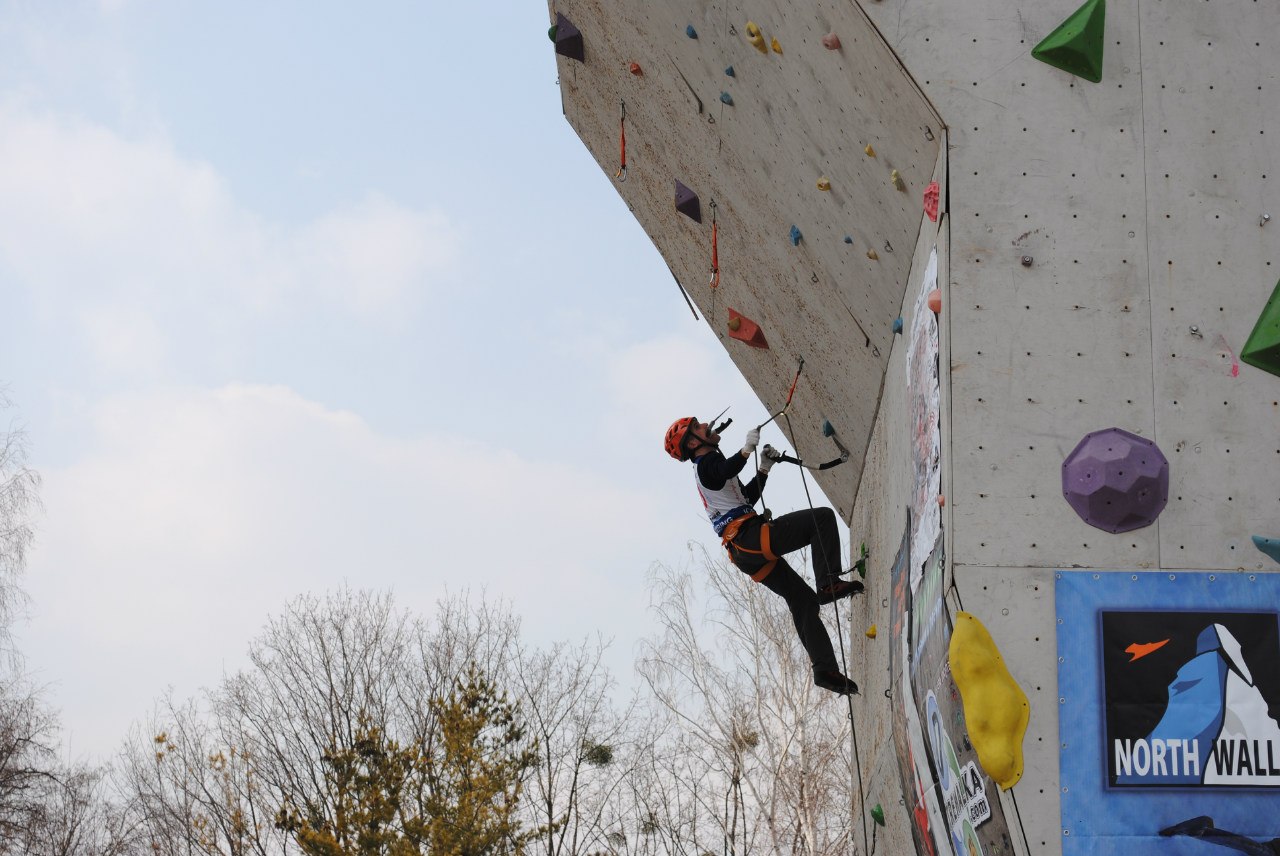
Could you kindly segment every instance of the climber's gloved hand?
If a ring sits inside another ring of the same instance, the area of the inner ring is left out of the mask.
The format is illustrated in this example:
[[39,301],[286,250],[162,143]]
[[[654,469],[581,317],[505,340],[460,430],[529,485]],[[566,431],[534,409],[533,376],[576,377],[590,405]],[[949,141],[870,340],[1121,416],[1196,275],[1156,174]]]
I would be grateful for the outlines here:
[[760,430],[754,427],[747,432],[744,445],[740,453],[745,457],[750,457],[757,447],[759,443],[760,435]]
[[767,474],[771,468],[777,461],[781,459],[781,453],[779,452],[770,445],[766,444],[763,448],[761,454],[762,460],[758,470],[762,474]]

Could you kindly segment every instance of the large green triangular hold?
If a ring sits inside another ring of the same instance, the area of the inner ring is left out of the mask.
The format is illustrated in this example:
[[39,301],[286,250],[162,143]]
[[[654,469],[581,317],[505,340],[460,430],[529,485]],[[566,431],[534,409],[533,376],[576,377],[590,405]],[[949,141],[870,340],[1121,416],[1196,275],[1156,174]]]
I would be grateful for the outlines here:
[[1032,50],[1032,56],[1043,62],[1093,82],[1100,82],[1102,75],[1104,44],[1105,0],[1087,0],[1082,6]]
[[1277,286],[1243,348],[1240,357],[1242,361],[1280,377],[1280,282]]

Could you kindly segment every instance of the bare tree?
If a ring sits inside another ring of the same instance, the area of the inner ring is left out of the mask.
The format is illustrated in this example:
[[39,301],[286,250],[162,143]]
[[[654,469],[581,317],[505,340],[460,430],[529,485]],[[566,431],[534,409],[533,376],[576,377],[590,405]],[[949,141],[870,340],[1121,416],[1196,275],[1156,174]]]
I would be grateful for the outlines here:
[[[25,566],[28,552],[34,541],[34,527],[30,517],[40,508],[39,491],[41,480],[39,474],[27,466],[28,446],[25,431],[20,427],[12,425],[0,434],[0,650],[11,658],[17,658],[12,643],[11,628],[13,620],[26,602],[26,595],[18,583]],[[0,387],[0,412],[12,405]]]

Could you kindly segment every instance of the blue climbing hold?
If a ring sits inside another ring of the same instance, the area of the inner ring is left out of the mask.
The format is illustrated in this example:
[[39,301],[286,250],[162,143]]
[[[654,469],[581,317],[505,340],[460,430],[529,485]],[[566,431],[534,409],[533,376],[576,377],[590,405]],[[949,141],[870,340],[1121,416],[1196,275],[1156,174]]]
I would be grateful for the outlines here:
[[892,332],[895,334],[900,334],[903,329],[903,320],[901,317],[897,317],[893,322],[892,327]]
[[1270,558],[1277,562],[1280,562],[1280,538],[1267,538],[1255,535],[1252,538],[1255,545],[1258,549]]
[[731,96],[728,92],[722,92],[720,95],[720,101],[725,104],[732,106],[734,102]]
[[691,39],[698,39],[697,33],[695,29],[691,24],[686,27],[686,35]]
[[822,423],[822,432],[824,437],[831,437],[835,432],[830,420],[824,419]]
[[852,236],[846,235],[844,238],[844,243],[849,244],[853,244],[853,240]]
[[802,238],[802,234],[796,225],[792,225],[789,233],[790,240],[793,246],[798,246]]
[[727,76],[731,77],[736,77],[735,71],[732,65],[725,68],[724,72]]

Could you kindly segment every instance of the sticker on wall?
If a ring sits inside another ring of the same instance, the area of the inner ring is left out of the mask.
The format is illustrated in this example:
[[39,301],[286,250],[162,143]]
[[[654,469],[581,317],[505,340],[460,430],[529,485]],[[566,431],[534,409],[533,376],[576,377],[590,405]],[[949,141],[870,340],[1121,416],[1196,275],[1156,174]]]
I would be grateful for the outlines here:
[[1058,623],[1061,800],[1064,856],[1105,852],[1105,842],[1125,840],[1125,854],[1167,856],[1171,843],[1158,832],[1199,816],[1211,816],[1218,827],[1246,836],[1266,839],[1278,834],[1274,824],[1280,803],[1280,575],[1185,573],[1105,573],[1060,571],[1055,593]]
[[923,562],[930,555],[940,527],[941,515],[937,498],[941,491],[940,472],[940,421],[938,364],[939,348],[939,330],[937,317],[927,306],[928,295],[937,287],[937,247],[930,254],[923,278],[919,284],[911,322],[910,339],[905,360],[914,484],[911,506],[915,529],[912,542],[911,586],[914,591],[920,582]]

